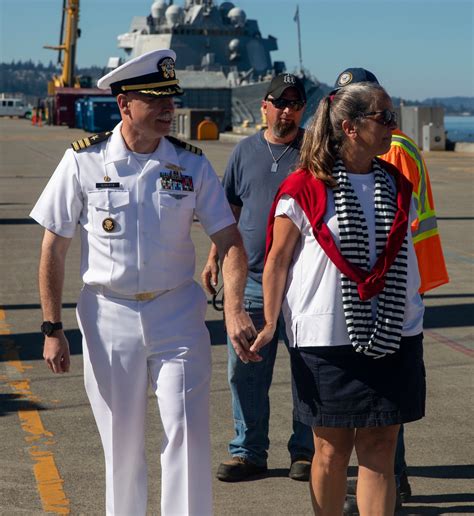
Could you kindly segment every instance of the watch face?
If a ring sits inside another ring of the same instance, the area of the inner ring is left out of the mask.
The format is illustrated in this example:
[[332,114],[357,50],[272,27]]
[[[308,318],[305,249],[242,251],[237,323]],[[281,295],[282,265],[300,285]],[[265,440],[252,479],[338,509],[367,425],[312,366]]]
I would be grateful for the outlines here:
[[57,330],[62,330],[63,328],[62,322],[58,322],[54,323],[50,321],[43,321],[41,328],[42,333],[46,336],[50,336]]
[[45,321],[41,326],[41,330],[44,335],[49,336],[53,333],[53,323],[52,323],[49,321]]

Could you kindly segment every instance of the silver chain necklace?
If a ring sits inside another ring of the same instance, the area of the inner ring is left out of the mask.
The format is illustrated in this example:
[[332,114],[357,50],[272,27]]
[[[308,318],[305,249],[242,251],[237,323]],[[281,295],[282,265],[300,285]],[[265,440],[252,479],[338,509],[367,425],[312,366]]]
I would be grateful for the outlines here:
[[291,141],[286,147],[277,159],[275,157],[272,151],[268,140],[264,137],[265,140],[267,144],[267,146],[273,160],[273,163],[271,167],[271,172],[275,174],[278,170],[278,163],[281,159],[286,153],[289,149],[294,140]]

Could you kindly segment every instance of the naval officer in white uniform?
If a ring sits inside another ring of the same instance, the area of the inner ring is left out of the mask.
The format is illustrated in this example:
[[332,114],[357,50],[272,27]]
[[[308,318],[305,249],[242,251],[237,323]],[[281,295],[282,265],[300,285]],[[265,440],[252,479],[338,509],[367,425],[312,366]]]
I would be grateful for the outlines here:
[[100,88],[110,87],[117,100],[122,120],[112,131],[74,142],[66,152],[30,215],[45,228],[40,264],[40,294],[43,311],[44,359],[55,374],[69,371],[69,346],[61,325],[61,302],[66,252],[79,223],[81,238],[81,272],[84,284],[77,306],[77,316],[83,339],[85,386],[100,433],[106,460],[106,511],[108,515],[140,516],[147,512],[147,474],[144,445],[144,431],[148,384],[155,392],[164,429],[164,436],[161,450],[162,486],[161,514],[165,516],[209,516],[212,512],[209,423],[209,387],[211,364],[209,335],[205,325],[206,297],[194,280],[195,254],[190,232],[195,213],[205,231],[217,245],[223,260],[227,330],[240,357],[245,361],[258,359],[247,349],[257,333],[243,307],[243,293],[246,276],[246,258],[235,222],[219,181],[209,162],[198,149],[168,136],[174,111],[173,96],[182,93],[174,70],[175,54],[172,50],[156,50],[129,61],[97,81]]

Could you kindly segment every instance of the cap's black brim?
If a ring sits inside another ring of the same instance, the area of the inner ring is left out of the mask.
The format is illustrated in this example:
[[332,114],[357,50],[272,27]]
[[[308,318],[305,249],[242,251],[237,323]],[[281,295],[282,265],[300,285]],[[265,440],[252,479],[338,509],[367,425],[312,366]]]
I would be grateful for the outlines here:
[[267,92],[266,97],[264,98],[266,98],[270,95],[275,99],[279,99],[287,89],[291,88],[295,89],[298,93],[299,96],[302,101],[306,102],[306,93],[302,91],[301,90],[300,88],[292,84],[288,85],[287,83],[276,88],[272,91]]

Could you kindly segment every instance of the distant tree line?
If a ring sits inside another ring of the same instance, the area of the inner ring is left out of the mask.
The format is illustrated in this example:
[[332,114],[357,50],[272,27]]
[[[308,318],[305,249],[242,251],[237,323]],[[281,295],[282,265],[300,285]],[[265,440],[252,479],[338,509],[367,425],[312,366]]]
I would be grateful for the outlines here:
[[[47,84],[51,79],[53,75],[57,75],[61,73],[61,69],[51,61],[46,65],[40,62],[35,63],[31,60],[26,61],[13,61],[9,63],[0,63],[0,93],[23,94],[28,102],[33,102],[38,98],[44,98],[47,94]],[[93,84],[104,73],[103,68],[96,67],[78,68],[75,75],[91,77]]]
[[25,62],[12,60],[11,63],[0,63],[0,68],[3,70],[9,69],[10,70],[29,70],[33,69],[36,70],[53,71],[57,71],[57,66],[52,63],[51,59],[48,65],[45,65],[39,61],[36,65],[31,59]]
[[423,104],[438,106],[442,106],[446,108],[447,114],[462,114],[467,113],[474,114],[474,97],[451,97],[447,98],[429,98],[423,101]]
[[47,92],[47,82],[53,74],[58,73],[58,68],[51,62],[46,66],[41,63],[35,64],[30,60],[25,62],[19,61],[13,61],[10,63],[0,63],[0,92],[5,93],[21,93],[28,97],[45,96]]
[[402,99],[397,97],[392,97],[393,104],[398,107],[402,103],[406,106],[439,106],[444,108],[446,115],[474,114],[474,97],[454,97],[432,98],[428,98],[421,101],[416,100],[416,101]]

